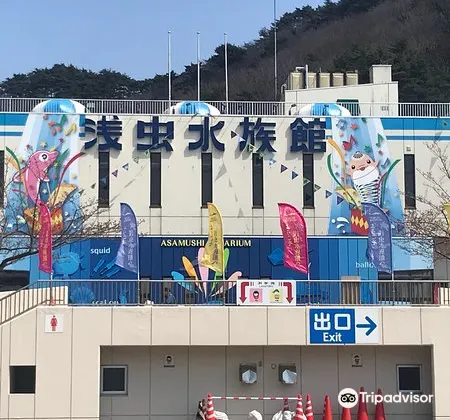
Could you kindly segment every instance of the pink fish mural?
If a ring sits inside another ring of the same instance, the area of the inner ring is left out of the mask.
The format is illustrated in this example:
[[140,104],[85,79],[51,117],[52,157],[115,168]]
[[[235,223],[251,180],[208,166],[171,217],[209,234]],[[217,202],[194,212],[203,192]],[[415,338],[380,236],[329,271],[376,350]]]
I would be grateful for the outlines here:
[[18,172],[14,177],[15,182],[23,182],[28,196],[36,205],[40,204],[41,200],[39,195],[39,191],[41,182],[50,182],[48,175],[48,171],[60,154],[58,151],[50,151],[42,150],[33,153],[28,160],[25,167]]

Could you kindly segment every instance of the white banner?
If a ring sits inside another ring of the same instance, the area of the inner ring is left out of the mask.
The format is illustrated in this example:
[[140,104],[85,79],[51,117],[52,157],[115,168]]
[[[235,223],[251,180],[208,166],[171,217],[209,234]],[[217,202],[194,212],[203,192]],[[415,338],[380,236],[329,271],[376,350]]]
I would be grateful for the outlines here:
[[281,281],[271,280],[267,280],[251,281],[242,279],[237,281],[237,304],[240,305],[263,306],[271,305],[272,306],[282,306],[287,305],[292,306],[296,306],[296,281],[292,280],[285,280]]

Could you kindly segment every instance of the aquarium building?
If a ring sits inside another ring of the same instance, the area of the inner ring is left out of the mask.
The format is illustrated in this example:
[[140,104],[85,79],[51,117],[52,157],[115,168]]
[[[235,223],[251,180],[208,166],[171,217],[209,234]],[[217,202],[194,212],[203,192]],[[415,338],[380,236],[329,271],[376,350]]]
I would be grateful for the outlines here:
[[[418,171],[438,171],[426,144],[438,140],[444,145],[450,140],[448,117],[375,115],[359,113],[340,104],[310,104],[309,111],[292,115],[241,114],[180,114],[128,112],[128,102],[120,108],[105,101],[104,112],[92,113],[85,105],[93,101],[51,99],[16,112],[0,112],[0,155],[4,196],[2,201],[6,232],[20,232],[36,223],[35,207],[42,201],[50,205],[52,229],[56,236],[81,208],[92,202],[101,209],[100,221],[119,221],[121,203],[130,204],[139,222],[139,276],[114,264],[121,238],[118,233],[73,241],[53,250],[53,290],[49,299],[49,275],[40,271],[36,254],[9,265],[8,270],[24,290],[5,292],[1,302],[0,418],[93,419],[187,419],[195,416],[199,401],[209,393],[217,397],[293,397],[310,394],[315,415],[320,417],[325,395],[330,395],[334,415],[339,416],[338,393],[344,387],[391,394],[433,395],[425,403],[385,403],[388,418],[450,419],[447,403],[449,373],[445,361],[448,345],[443,328],[448,317],[448,264],[435,262],[431,237],[429,252],[415,252],[405,235],[405,212],[421,205],[416,198],[427,193]],[[308,232],[309,276],[285,266],[278,203],[290,203],[304,214]],[[376,204],[385,210],[391,221],[394,274],[379,272],[367,258],[368,221],[360,209],[362,201]],[[221,212],[225,236],[226,276],[220,292],[215,273],[199,265],[208,235],[208,202],[213,202]],[[255,408],[267,419],[282,408],[280,400],[228,400],[214,399],[215,409],[242,420]],[[375,412],[374,404],[367,403],[370,416]],[[166,288],[175,298],[169,303]]]

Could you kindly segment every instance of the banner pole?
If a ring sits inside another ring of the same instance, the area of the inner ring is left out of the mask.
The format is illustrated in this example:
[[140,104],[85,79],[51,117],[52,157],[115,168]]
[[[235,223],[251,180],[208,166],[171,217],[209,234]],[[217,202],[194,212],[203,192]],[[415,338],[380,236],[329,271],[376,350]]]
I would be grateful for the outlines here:
[[54,305],[53,290],[53,271],[51,271],[50,276],[50,305],[52,306]]
[[137,284],[137,295],[138,305],[142,304],[141,303],[141,296],[140,294],[141,290],[141,286],[140,281],[141,283],[140,268],[140,239],[137,233]]

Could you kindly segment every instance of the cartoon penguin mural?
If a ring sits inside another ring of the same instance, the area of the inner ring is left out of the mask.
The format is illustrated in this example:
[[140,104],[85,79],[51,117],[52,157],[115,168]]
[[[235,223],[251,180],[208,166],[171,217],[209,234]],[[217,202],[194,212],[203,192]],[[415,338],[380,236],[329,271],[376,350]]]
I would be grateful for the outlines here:
[[393,231],[393,235],[399,234],[404,225],[404,216],[397,182],[393,170],[400,160],[393,160],[390,155],[386,138],[380,118],[352,118],[342,117],[331,119],[332,127],[332,137],[328,140],[333,152],[328,156],[327,163],[328,171],[332,180],[332,187],[330,196],[331,204],[329,227],[328,231],[329,235],[359,235],[366,236],[368,232],[368,224],[363,212],[363,203],[372,203],[383,209],[390,218]]
[[80,139],[85,117],[85,107],[74,101],[62,99],[52,99],[38,104],[28,116],[21,139],[17,147],[7,147],[8,163],[8,171],[11,175],[7,185],[5,215],[7,220],[6,231],[20,231],[38,233],[40,229],[39,222],[39,204],[44,203],[48,206],[51,214],[52,232],[56,234],[68,229],[80,229],[80,193],[78,187],[79,159],[82,155],[80,151]]

